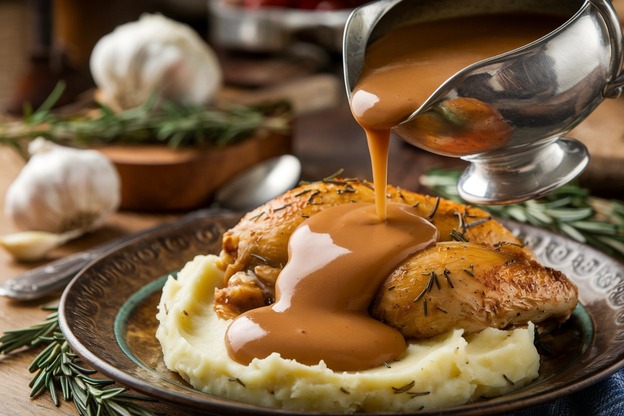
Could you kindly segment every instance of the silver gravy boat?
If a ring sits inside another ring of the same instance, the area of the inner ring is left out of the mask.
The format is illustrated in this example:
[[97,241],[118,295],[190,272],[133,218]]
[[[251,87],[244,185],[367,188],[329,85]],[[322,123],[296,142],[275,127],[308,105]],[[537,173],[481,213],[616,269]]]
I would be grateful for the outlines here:
[[[363,69],[366,46],[395,28],[409,23],[488,13],[536,12],[564,16],[565,23],[540,39],[512,51],[483,60],[464,68],[449,78],[406,120],[394,128],[393,132],[406,142],[434,153],[463,158],[471,163],[459,179],[458,190],[463,199],[473,203],[488,204],[513,203],[539,197],[566,183],[578,175],[587,165],[590,157],[584,145],[564,135],[583,120],[606,98],[616,98],[621,94],[624,83],[622,72],[623,42],[619,20],[609,0],[378,0],[354,10],[346,23],[343,40],[343,63],[346,88],[349,99]],[[448,112],[449,105],[459,98],[473,99],[486,106],[500,118],[486,134],[495,135],[505,130],[505,142],[494,148],[463,149],[454,145],[453,138],[422,130],[423,118],[435,116],[454,126],[460,125],[469,130],[471,124]]]

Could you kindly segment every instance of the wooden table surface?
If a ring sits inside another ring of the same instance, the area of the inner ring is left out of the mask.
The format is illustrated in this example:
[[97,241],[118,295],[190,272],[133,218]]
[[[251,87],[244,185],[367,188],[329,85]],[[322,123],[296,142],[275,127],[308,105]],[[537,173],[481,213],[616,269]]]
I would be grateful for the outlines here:
[[[371,174],[367,148],[363,133],[353,120],[345,101],[341,100],[337,106],[303,115],[298,120],[294,137],[294,153],[301,158],[303,165],[302,180],[316,180],[330,175],[339,169],[344,169],[345,176],[371,179]],[[0,356],[0,372],[2,379],[0,386],[0,415],[77,415],[72,403],[64,403],[57,409],[46,395],[33,401],[29,397],[29,383],[31,379],[27,367],[36,354],[35,350]],[[409,147],[398,140],[392,140],[389,174],[389,182],[409,190],[423,191],[418,182],[420,174],[432,167],[462,166],[462,162],[455,159],[443,158]],[[119,212],[113,216],[104,228],[69,244],[53,253],[54,258],[85,249],[112,238],[146,228],[162,222],[173,220],[182,214],[155,215],[132,212]],[[48,313],[40,309],[41,304],[52,305],[57,303],[58,295],[40,301],[19,302],[0,297],[0,332],[31,325],[42,321]],[[4,207],[4,196],[7,188],[18,173],[24,162],[8,148],[0,148],[0,207]],[[5,252],[0,252],[0,283],[40,264],[23,264],[14,262]],[[166,414],[192,414],[187,411],[160,403],[156,409]],[[5,234],[17,230],[5,219],[0,221],[0,233]],[[620,137],[624,127],[620,131],[609,125]]]

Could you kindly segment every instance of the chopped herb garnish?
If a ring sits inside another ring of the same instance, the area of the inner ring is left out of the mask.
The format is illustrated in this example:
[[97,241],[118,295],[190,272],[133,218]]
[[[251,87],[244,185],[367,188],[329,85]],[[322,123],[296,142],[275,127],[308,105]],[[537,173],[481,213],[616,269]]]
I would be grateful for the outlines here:
[[265,215],[265,211],[263,211],[261,212],[255,216],[249,219],[252,221],[255,221],[259,219],[264,215]]
[[427,216],[427,219],[431,221],[435,215],[438,209],[441,198],[439,197],[437,197],[433,207],[431,211]]
[[318,190],[314,190],[310,195],[307,201],[308,204],[312,204],[313,202],[314,197],[318,195],[321,192]]
[[339,195],[340,194],[349,193],[355,193],[356,191],[354,187],[350,184],[347,183],[344,188],[338,190]]
[[464,220],[464,224],[465,228],[470,228],[481,225],[485,223],[490,221],[493,218],[489,216],[474,221],[469,222],[465,222]]
[[449,312],[439,306],[437,305],[436,304],[436,309],[437,309],[443,313],[447,314]]
[[456,230],[452,230],[450,233],[450,237],[454,240],[460,242],[469,242],[469,241],[464,235],[464,234]]
[[228,381],[233,382],[235,382],[243,387],[247,387],[246,386],[242,380],[241,380],[237,377],[231,377],[233,378],[229,378]]
[[503,374],[504,379],[512,386],[515,386],[515,383],[505,374]]
[[425,287],[421,292],[414,300],[413,302],[416,303],[421,299],[423,298],[423,296],[428,292],[427,287]]
[[431,392],[429,391],[424,391],[422,392],[408,392],[408,393],[412,398],[417,397],[425,396],[431,394]]
[[364,186],[372,190],[374,190],[374,186],[370,183],[366,181],[361,181],[360,183]]
[[413,388],[415,384],[415,380],[412,380],[412,381],[401,387],[395,388],[397,387],[392,387],[394,394],[400,394],[408,392],[411,388]]
[[286,204],[277,208],[273,209],[274,212],[277,212],[285,209],[292,205],[292,203],[287,203],[289,204]]
[[413,302],[416,303],[423,297],[426,293],[431,291],[435,281],[435,283],[439,290],[440,286],[435,271],[433,271],[429,273],[423,273],[424,275],[428,275],[429,277],[427,283],[420,294],[415,298]]
[[442,289],[441,288],[437,274],[433,270],[431,273],[435,284],[438,289]]
[[458,222],[459,222],[458,227],[459,231],[460,229],[462,233],[464,233],[466,228],[463,214],[460,213],[456,211],[456,212],[453,213],[458,217]]
[[344,169],[340,168],[339,170],[329,176],[322,179],[322,182],[327,182],[332,181],[337,177],[343,173]]
[[435,280],[436,280],[436,275],[435,271],[433,271],[428,274],[429,275],[429,279],[426,287],[427,291],[431,291],[432,288]]
[[312,191],[312,189],[310,188],[306,189],[305,189],[295,194],[294,196],[297,197],[304,195]]
[[474,265],[471,264],[469,269],[463,269],[463,271],[467,274],[472,277],[474,277]]
[[445,268],[443,273],[447,282],[451,288],[454,288],[454,286],[450,278],[450,273],[451,273],[449,269]]

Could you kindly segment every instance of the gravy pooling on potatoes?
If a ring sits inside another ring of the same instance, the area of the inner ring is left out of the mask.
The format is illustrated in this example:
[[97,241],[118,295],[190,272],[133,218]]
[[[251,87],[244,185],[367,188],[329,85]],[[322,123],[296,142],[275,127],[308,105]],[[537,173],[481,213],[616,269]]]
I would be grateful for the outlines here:
[[289,260],[276,281],[276,302],[269,306],[253,309],[237,317],[230,325],[225,335],[226,346],[231,359],[247,365],[255,358],[265,358],[277,351],[284,358],[311,365],[324,361],[334,371],[357,371],[373,368],[400,358],[406,349],[406,341],[399,331],[370,317],[367,310],[378,288],[391,271],[409,256],[434,244],[438,238],[437,228],[406,204],[386,204],[387,162],[390,130],[410,115],[450,75],[469,64],[517,47],[536,39],[556,27],[550,19],[539,19],[527,25],[525,19],[510,20],[495,16],[450,20],[401,29],[372,45],[367,52],[366,66],[351,102],[353,114],[366,131],[373,169],[375,204],[353,203],[332,207],[309,218],[296,229],[289,241]]
[[[479,61],[520,47],[540,38],[560,26],[564,20],[558,16],[515,14],[504,15],[500,14],[464,17],[414,24],[394,30],[367,47],[364,67],[351,98],[351,110],[358,123],[365,129],[370,150],[376,194],[377,209],[381,218],[385,217],[385,199],[384,194],[387,182],[387,161],[390,130],[405,120],[420,107],[432,93],[454,74],[469,65]],[[462,120],[453,120],[455,124],[447,122],[437,114],[430,114],[409,128],[422,130],[423,140],[431,140],[427,145],[436,146],[440,137],[451,136],[448,146],[459,146],[451,137],[463,136],[463,145],[472,149],[463,155],[493,149],[503,144],[509,132],[505,123],[495,110],[477,100],[460,98],[441,111],[449,111]],[[454,149],[439,149],[442,153],[454,154]],[[474,134],[474,130],[481,130],[479,134]]]
[[283,358],[292,359],[304,364],[314,365],[323,360],[331,370],[356,371],[371,368],[396,360],[405,352],[406,342],[400,332],[370,317],[367,310],[379,286],[391,271],[409,255],[435,244],[438,237],[438,230],[408,205],[396,204],[388,205],[388,215],[386,221],[380,221],[372,203],[353,203],[336,206],[312,216],[296,229],[289,241],[289,260],[276,282],[276,301],[273,305],[250,310],[234,320],[226,334],[226,343],[230,356],[240,363],[249,363],[255,358],[264,358],[277,351]]

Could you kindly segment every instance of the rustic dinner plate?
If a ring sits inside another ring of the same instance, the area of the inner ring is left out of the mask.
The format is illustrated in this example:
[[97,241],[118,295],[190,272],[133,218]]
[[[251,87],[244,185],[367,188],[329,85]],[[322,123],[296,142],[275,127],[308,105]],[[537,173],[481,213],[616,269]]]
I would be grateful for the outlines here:
[[[197,254],[219,253],[221,234],[238,221],[240,216],[222,213],[210,217],[187,220],[160,231],[148,234],[115,249],[91,264],[76,277],[64,292],[60,305],[61,328],[73,350],[97,370],[120,383],[157,398],[192,408],[224,415],[308,415],[312,413],[276,410],[240,403],[201,393],[192,388],[174,373],[165,368],[159,344],[155,337],[157,322],[155,316],[161,288],[167,275],[176,271]],[[500,397],[436,411],[421,410],[417,415],[484,415],[514,410],[546,402],[582,389],[617,371],[624,366],[624,265],[594,249],[540,229],[509,223],[510,227],[524,238],[539,256],[543,264],[562,270],[578,286],[581,303],[569,321],[554,334],[541,338],[542,362],[539,378],[522,390]]]

